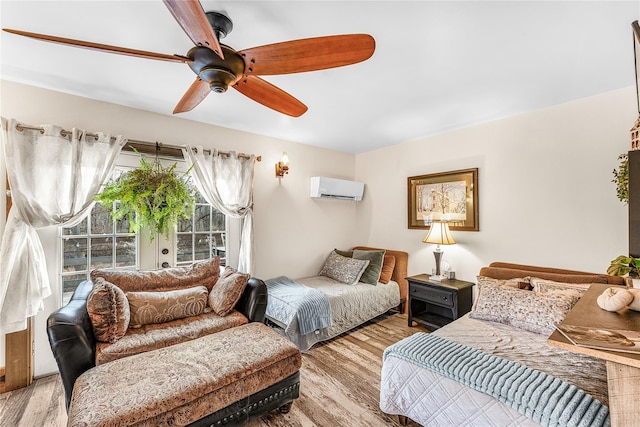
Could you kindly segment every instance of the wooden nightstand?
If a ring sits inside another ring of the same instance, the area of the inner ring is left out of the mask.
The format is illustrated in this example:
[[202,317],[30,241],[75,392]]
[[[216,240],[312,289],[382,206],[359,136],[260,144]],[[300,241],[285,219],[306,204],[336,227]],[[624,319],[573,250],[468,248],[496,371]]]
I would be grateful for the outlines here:
[[412,327],[414,321],[422,324],[433,331],[455,320],[470,311],[472,306],[472,288],[476,283],[458,280],[444,280],[440,282],[432,281],[426,273],[406,278],[409,284],[408,297],[408,325]]

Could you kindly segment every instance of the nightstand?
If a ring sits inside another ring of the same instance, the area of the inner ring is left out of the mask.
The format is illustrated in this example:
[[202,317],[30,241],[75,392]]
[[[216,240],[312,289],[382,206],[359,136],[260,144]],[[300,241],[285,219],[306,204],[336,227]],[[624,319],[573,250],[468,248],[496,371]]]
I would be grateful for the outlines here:
[[430,276],[426,274],[422,274],[405,278],[409,282],[408,303],[408,325],[413,327],[413,320],[432,330],[437,329],[455,320],[470,311],[472,306],[472,288],[476,283],[459,280],[452,280],[444,279],[440,282],[430,280]]

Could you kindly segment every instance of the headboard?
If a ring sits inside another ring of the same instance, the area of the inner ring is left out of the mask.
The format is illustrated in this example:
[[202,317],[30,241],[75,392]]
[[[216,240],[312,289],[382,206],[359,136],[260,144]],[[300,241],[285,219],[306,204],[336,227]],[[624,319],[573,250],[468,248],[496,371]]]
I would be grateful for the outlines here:
[[623,277],[613,276],[605,274],[591,273],[583,272],[579,271],[517,264],[501,262],[493,262],[489,266],[481,268],[479,275],[499,279],[505,279],[520,278],[530,276],[534,276],[543,279],[567,283],[600,283],[616,285],[625,285],[625,281]]
[[[407,271],[408,265],[408,252],[393,250],[382,248],[377,248],[362,246],[357,246],[352,249],[365,250],[386,250],[386,255],[391,255],[395,257],[396,261],[393,273],[391,279],[399,284],[400,292],[400,297],[406,299],[408,294],[408,283],[406,279],[408,275]],[[406,310],[406,303],[405,305],[405,312]]]

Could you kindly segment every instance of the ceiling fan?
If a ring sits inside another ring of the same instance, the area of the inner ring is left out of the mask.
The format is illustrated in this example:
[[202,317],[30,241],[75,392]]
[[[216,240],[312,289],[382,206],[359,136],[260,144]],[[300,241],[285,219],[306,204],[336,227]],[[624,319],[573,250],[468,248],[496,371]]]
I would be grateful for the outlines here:
[[232,21],[224,14],[217,12],[205,12],[198,0],[162,0],[172,15],[195,45],[184,55],[170,55],[41,34],[12,29],[2,29],[10,33],[56,43],[149,59],[187,63],[197,76],[173,111],[174,114],[193,110],[210,92],[223,93],[230,86],[249,98],[267,107],[289,116],[298,117],[307,112],[307,107],[294,97],[258,76],[296,73],[326,69],[358,63],[371,57],[375,49],[375,40],[368,34],[338,35],[295,40],[250,48],[238,51],[218,42],[232,30]]

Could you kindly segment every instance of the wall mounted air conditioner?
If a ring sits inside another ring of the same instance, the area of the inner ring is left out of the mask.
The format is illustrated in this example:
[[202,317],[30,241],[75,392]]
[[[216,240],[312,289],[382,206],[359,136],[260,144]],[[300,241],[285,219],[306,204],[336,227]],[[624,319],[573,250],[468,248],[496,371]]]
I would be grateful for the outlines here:
[[310,196],[313,198],[328,198],[345,200],[360,201],[362,200],[364,189],[364,183],[346,180],[324,177],[310,177]]

